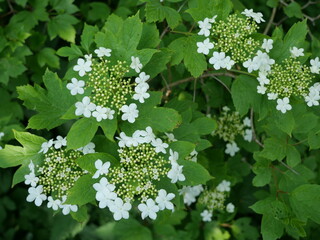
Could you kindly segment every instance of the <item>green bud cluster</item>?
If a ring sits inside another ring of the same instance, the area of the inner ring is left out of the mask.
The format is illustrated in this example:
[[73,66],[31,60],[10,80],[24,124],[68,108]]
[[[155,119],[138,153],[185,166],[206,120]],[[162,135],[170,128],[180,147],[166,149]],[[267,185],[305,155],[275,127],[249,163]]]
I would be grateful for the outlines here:
[[68,151],[61,149],[56,149],[52,147],[48,151],[44,156],[44,161],[41,166],[37,165],[39,176],[38,175],[39,180],[38,185],[43,185],[44,194],[48,196],[53,196],[57,198],[61,199],[62,196],[67,195],[67,191],[72,188],[77,179],[86,173],[78,166],[75,160],[82,156],[83,154],[82,152],[73,150]]
[[243,135],[244,133],[244,129],[245,127],[241,120],[240,114],[237,112],[229,112],[229,109],[223,109],[222,113],[218,119],[217,120],[217,128],[213,134],[219,136],[219,138],[221,138],[226,142],[234,142],[237,135]]
[[309,87],[312,82],[314,78],[310,70],[310,68],[305,65],[302,65],[299,61],[292,58],[286,58],[282,64],[274,64],[272,67],[271,72],[269,72],[267,76],[271,83],[267,87],[267,91],[271,93],[277,93],[279,98],[294,96],[303,96],[307,95],[309,91]]
[[92,88],[92,102],[99,106],[108,107],[119,112],[121,107],[126,103],[127,97],[133,94],[132,86],[130,83],[132,78],[126,78],[124,77],[127,72],[129,72],[129,69],[125,61],[117,61],[117,64],[111,65],[109,61],[100,57],[100,61],[93,59],[91,66],[92,70],[89,74],[89,81],[86,86]]
[[155,183],[160,180],[164,176],[166,176],[169,170],[169,162],[161,155],[155,152],[154,147],[147,143],[146,143],[133,147],[125,148],[121,149],[119,155],[121,159],[120,166],[109,168],[108,178],[109,182],[116,185],[116,194],[127,201],[133,200],[134,196],[139,196],[139,200],[145,202],[148,198],[152,198],[156,196],[158,192]]
[[225,207],[226,193],[217,191],[216,189],[212,190],[205,189],[199,198],[198,201],[199,204],[203,205],[210,211],[219,210],[223,210]]
[[254,56],[261,43],[260,41],[256,40],[252,37],[252,34],[256,33],[258,28],[259,28],[255,21],[237,14],[230,15],[225,22],[221,20],[213,24],[211,36],[217,40],[215,47],[220,49],[220,51],[225,52],[233,60],[237,62],[243,62]]

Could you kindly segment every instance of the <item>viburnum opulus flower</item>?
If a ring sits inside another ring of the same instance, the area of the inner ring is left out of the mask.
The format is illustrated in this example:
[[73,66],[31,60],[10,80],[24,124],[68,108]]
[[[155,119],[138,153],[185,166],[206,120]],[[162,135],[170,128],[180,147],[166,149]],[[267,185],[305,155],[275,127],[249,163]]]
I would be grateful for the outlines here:
[[[140,72],[143,67],[138,56],[132,56],[130,65],[120,59],[116,61],[110,59],[113,50],[104,47],[100,47],[94,51],[94,55],[87,55],[83,58],[78,59],[77,65],[72,69],[79,73],[79,78],[75,77],[66,85],[72,95],[82,95],[82,99],[75,104],[76,108],[75,114],[78,116],[83,116],[87,118],[94,117],[98,122],[110,120],[115,119],[117,114],[122,114],[121,119],[133,123],[140,113],[135,102],[144,103],[145,99],[150,98],[149,87],[147,80],[151,77],[144,72]],[[136,79],[127,76],[130,69],[134,69],[136,73]],[[123,110],[128,106],[130,111],[129,114]]]
[[43,160],[41,163],[36,165],[31,161],[28,166],[29,172],[24,176],[25,180],[25,184],[30,186],[28,190],[29,195],[27,197],[27,202],[34,202],[36,206],[40,206],[46,200],[48,200],[47,207],[56,210],[62,209],[62,213],[66,215],[71,211],[75,213],[78,209],[77,205],[66,204],[67,198],[68,190],[73,187],[76,181],[82,176],[87,173],[86,171],[81,169],[76,162],[76,160],[85,154],[94,152],[94,144],[91,143],[77,150],[66,150],[67,140],[59,135],[56,139],[51,139],[41,145],[41,149],[38,154],[40,155]]
[[127,136],[124,132],[120,133],[118,138],[120,164],[113,164],[109,162],[104,163],[98,158],[95,163],[96,171],[93,178],[100,178],[99,182],[95,183],[93,187],[96,191],[96,199],[99,203],[100,208],[108,207],[110,211],[114,213],[115,221],[124,218],[128,218],[128,212],[131,208],[133,203],[138,200],[138,208],[141,212],[142,219],[148,217],[155,219],[158,211],[166,209],[173,210],[174,208],[172,201],[176,196],[172,193],[168,192],[164,189],[157,187],[157,183],[165,179],[173,184],[177,182],[186,180],[183,174],[183,166],[178,163],[179,154],[171,149],[167,143],[161,139],[156,137],[151,127],[148,127],[144,130],[136,130],[131,136]]

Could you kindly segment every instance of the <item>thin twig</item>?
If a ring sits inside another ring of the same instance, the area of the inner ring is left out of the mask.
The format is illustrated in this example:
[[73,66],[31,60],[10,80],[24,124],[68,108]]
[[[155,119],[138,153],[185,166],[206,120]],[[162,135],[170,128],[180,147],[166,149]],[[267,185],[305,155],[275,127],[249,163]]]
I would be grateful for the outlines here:
[[266,35],[269,31],[274,20],[276,14],[277,8],[276,6],[275,8],[273,8],[271,15],[271,16],[265,29],[263,33],[264,34]]
[[298,175],[300,175],[300,173],[299,173],[295,170],[293,169],[285,163],[283,161],[279,161],[280,163],[295,174]]
[[216,76],[212,76],[213,78],[226,88],[226,89],[231,95],[231,90],[229,89],[227,85],[218,78]]
[[253,112],[253,108],[251,108],[250,111],[250,119],[252,134],[253,139],[257,144],[263,148],[264,148],[264,146],[259,140],[257,137],[254,126],[254,121],[253,116],[254,118]]
[[301,7],[301,9],[304,9],[311,5],[320,3],[320,1],[308,1],[306,4]]
[[197,78],[195,78],[194,85],[193,98],[193,102],[195,102],[196,94],[196,88],[197,82]]

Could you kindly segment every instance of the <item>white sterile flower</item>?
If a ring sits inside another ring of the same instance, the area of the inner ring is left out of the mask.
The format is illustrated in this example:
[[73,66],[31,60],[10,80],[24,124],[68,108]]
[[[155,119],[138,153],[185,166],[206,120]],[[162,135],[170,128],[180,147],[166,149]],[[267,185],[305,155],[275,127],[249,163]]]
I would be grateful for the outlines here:
[[84,55],[84,57],[86,60],[87,61],[91,61],[92,59],[92,54],[88,54]]
[[1,145],[0,148],[1,151],[3,149]]
[[289,98],[287,97],[286,97],[282,99],[277,99],[277,104],[276,109],[282,112],[283,113],[284,113],[288,110],[291,110],[292,108],[292,107],[289,102]]
[[84,91],[83,87],[85,86],[85,82],[81,80],[77,80],[76,78],[72,78],[71,81],[71,83],[69,83],[66,85],[67,89],[69,89],[71,93],[71,95],[82,94],[84,93]]
[[28,195],[26,199],[28,202],[32,202],[34,201],[36,206],[40,206],[44,200],[45,201],[47,198],[48,197],[44,194],[43,193],[43,187],[44,186],[40,185],[36,187],[30,187],[28,190],[29,195]]
[[209,53],[209,50],[214,48],[214,44],[210,42],[209,38],[206,39],[202,42],[197,42],[197,47],[198,47],[197,51],[198,53],[202,53],[206,55],[210,54]]
[[201,216],[203,221],[206,222],[210,222],[212,219],[212,213],[207,210],[205,210],[200,214]]
[[181,166],[176,163],[172,163],[172,167],[171,168],[167,174],[167,176],[170,180],[171,178],[171,183],[176,183],[178,181],[185,181],[185,177],[183,173],[183,166]]
[[163,142],[160,138],[156,138],[158,139],[154,139],[151,143],[151,145],[155,147],[155,151],[158,153],[162,152],[163,153],[165,154],[166,152],[166,147],[167,149],[169,145],[168,144]]
[[91,142],[89,143],[80,150],[84,153],[83,154],[95,153],[95,144]]
[[271,64],[272,66],[275,62],[275,60],[270,58],[268,54],[263,52],[259,50],[257,53],[257,57],[256,55],[253,59],[253,61],[256,65],[257,67],[258,68],[253,70],[258,70],[263,72],[267,72],[271,70]]
[[245,117],[247,118],[243,119],[243,124],[248,127],[251,127],[251,121],[249,117]]
[[[117,198],[117,194],[114,192],[115,188],[116,187],[112,184],[107,184],[102,190],[98,191],[97,190],[96,196],[96,200],[99,201],[99,208],[104,208],[113,203],[111,202]],[[94,187],[96,190],[95,186],[94,184]]]
[[75,115],[79,116],[81,115],[85,115],[83,116],[89,118],[91,116],[91,112],[95,110],[96,109],[96,105],[95,104],[90,102],[90,98],[86,96],[82,99],[82,102],[78,102],[75,104],[76,108]]
[[266,93],[267,88],[263,85],[259,85],[258,87],[257,85],[257,92],[263,95]]
[[228,143],[226,144],[226,148],[225,153],[231,155],[229,156],[233,156],[240,150],[235,142],[231,142],[233,143]]
[[308,96],[305,97],[305,101],[306,101],[308,106],[310,107],[314,106],[318,106],[319,104],[320,96],[318,91],[312,90],[314,91],[310,91]]
[[138,206],[138,208],[141,212],[141,215],[142,219],[146,219],[144,218],[148,217],[154,220],[157,218],[157,213],[159,210],[159,208],[155,203],[153,199],[147,199],[146,204],[142,203],[141,202]]
[[268,93],[267,96],[268,96],[268,100],[274,100],[278,98],[278,94],[276,93]]
[[203,190],[203,189],[202,185],[198,185],[196,186],[191,187],[189,186],[183,186],[183,188],[179,190],[179,194],[182,195],[183,195],[184,203],[188,205],[189,206],[196,201],[196,197],[200,195],[200,194]]
[[93,188],[98,192],[100,192],[104,190],[110,183],[108,181],[106,177],[102,177],[99,182],[100,183],[97,183],[93,184]]
[[30,186],[35,187],[37,184],[39,180],[39,178],[35,176],[35,174],[33,171],[28,174],[24,176],[25,180],[24,184],[25,183],[27,185],[32,185]]
[[146,143],[150,143],[155,140],[155,134],[153,132],[152,128],[149,126],[147,126],[145,131],[140,131],[140,135],[144,138],[144,142]]
[[257,79],[261,85],[265,85],[266,83],[266,85],[270,83],[270,81],[267,77],[267,73],[263,72],[259,72],[259,77]]
[[298,49],[297,47],[292,47],[294,48],[290,48],[291,56],[294,58],[302,56],[304,56],[304,49],[302,48]]
[[150,94],[148,93],[147,92],[149,88],[149,85],[146,83],[142,83],[138,84],[135,88],[135,94],[133,95],[133,99],[136,100],[137,100],[141,103],[144,103],[144,100],[150,97]]
[[179,158],[179,153],[174,151],[171,149],[169,151],[170,154],[169,159],[171,162],[171,164],[177,163],[177,161]]
[[57,210],[58,210],[61,204],[61,201],[58,199],[54,200],[50,195],[48,198],[48,200],[47,207],[50,208],[51,208],[56,211]]
[[157,202],[160,210],[168,209],[169,210],[173,210],[174,208],[174,207],[173,203],[169,202],[175,197],[175,194],[171,193],[169,193],[167,194],[166,190],[162,189],[160,189],[157,196],[155,201]]
[[174,142],[178,140],[176,139],[175,138],[175,137],[173,133],[166,133],[165,131],[165,134],[167,137],[169,141],[170,142]]
[[229,213],[233,213],[235,208],[235,207],[232,203],[228,203],[226,207],[226,211]]
[[131,103],[128,107],[128,105],[123,105],[120,110],[124,113],[123,114],[121,118],[122,120],[126,121],[126,120],[131,123],[134,123],[136,118],[138,117],[139,111],[137,109],[137,105],[135,103]]
[[207,37],[210,35],[210,30],[212,26],[210,23],[210,22],[209,18],[206,18],[202,21],[198,21],[199,27],[201,29],[198,34],[199,35],[203,35]]
[[115,111],[109,108],[105,108],[107,109],[106,113],[107,117],[107,119],[112,120],[114,117]]
[[141,72],[139,75],[139,77],[137,77],[136,76],[135,81],[137,84],[144,83],[148,80],[149,80],[150,76],[148,74],[147,76],[145,72]]
[[263,14],[260,12],[255,13],[253,12],[251,16],[254,20],[254,21],[258,23],[258,24],[262,22],[266,22],[265,21],[263,18]]
[[311,65],[310,70],[312,73],[319,74],[320,72],[320,64],[319,57],[314,58],[316,59],[311,59],[310,62]]
[[231,188],[230,189],[231,182],[224,180],[215,188],[219,191],[222,192],[230,192]]
[[127,136],[126,135],[124,132],[121,132],[119,135],[119,137],[115,137],[119,140],[118,145],[121,149],[122,148],[126,146],[127,146],[127,141],[128,143],[131,137]]
[[131,204],[127,202],[125,204],[121,198],[116,198],[114,201],[110,202],[109,207],[108,205],[109,209],[113,214],[114,219],[117,221],[123,218],[126,219],[130,218],[129,217],[129,211],[131,210],[132,206]]
[[264,39],[263,41],[262,48],[266,50],[266,51],[268,54],[273,47],[273,40],[271,39]]
[[95,117],[98,122],[101,122],[103,118],[104,120],[108,118],[107,113],[107,108],[99,106],[96,106],[95,111],[92,112],[92,116]]
[[67,142],[66,137],[64,138],[61,136],[57,136],[56,140],[52,143],[54,143],[54,148],[57,149],[61,148],[63,146],[67,146]]
[[106,162],[104,163],[99,159],[95,161],[95,167],[97,170],[93,176],[92,178],[97,178],[101,175],[106,174],[109,172],[110,162]]
[[251,59],[249,59],[243,63],[243,67],[247,68],[247,69],[250,74],[253,70],[254,71],[258,70],[259,66],[256,62]]
[[248,141],[249,142],[253,141],[252,140],[253,134],[252,129],[246,129],[244,135],[244,140]]
[[94,51],[97,55],[99,57],[104,57],[102,56],[110,57],[111,55],[112,50],[111,49],[103,48],[105,47],[100,47]]
[[213,52],[213,57],[212,57],[209,59],[209,63],[212,64],[215,69],[218,70],[225,67],[225,53],[223,52],[215,52],[217,51]]
[[4,133],[4,132],[0,132],[0,141],[5,134]]
[[70,211],[75,212],[79,211],[78,210],[78,206],[76,205],[66,204],[62,204],[61,203],[60,208],[62,208],[62,211],[63,215],[66,215],[70,213]]
[[230,70],[235,63],[235,61],[233,61],[229,56],[226,56],[225,60],[224,58],[224,68],[227,68],[225,69]]
[[136,71],[138,74],[143,66],[140,62],[140,61],[139,57],[136,57],[132,56],[131,59],[132,63],[131,63],[130,67]]
[[39,152],[40,154],[41,152],[45,154],[46,153],[47,153],[49,149],[53,144],[53,140],[52,139],[47,142],[42,143],[41,148],[41,150]]
[[92,62],[88,60],[86,62],[84,59],[80,58],[77,61],[77,66],[76,64],[73,68],[73,70],[79,72],[79,75],[80,77],[84,76],[86,72],[90,72],[92,70],[91,66]]
[[246,9],[240,14],[242,14],[248,17],[252,17],[253,11],[253,9]]
[[210,23],[214,23],[216,21],[217,15],[213,16],[213,17],[208,19],[208,20]]

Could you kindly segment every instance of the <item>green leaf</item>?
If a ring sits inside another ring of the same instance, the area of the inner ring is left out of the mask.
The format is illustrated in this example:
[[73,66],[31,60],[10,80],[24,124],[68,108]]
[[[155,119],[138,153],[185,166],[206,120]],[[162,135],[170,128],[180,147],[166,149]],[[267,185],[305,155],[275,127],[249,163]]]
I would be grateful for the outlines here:
[[76,33],[75,28],[72,26],[78,22],[78,21],[74,16],[67,14],[61,14],[51,19],[48,24],[48,33],[50,37],[51,40],[58,36],[67,41],[73,43],[75,42],[75,37]]
[[[80,118],[82,119],[76,121],[72,126],[67,136],[67,145],[68,149],[77,149],[86,145],[92,140],[98,128],[98,124],[96,120],[97,119],[89,118]],[[109,120],[104,120],[107,121]]]
[[159,33],[156,24],[151,24],[145,23],[147,24],[143,24],[142,33],[141,38],[139,44],[137,48],[139,49],[148,48],[153,48],[157,47],[160,42]]
[[253,179],[253,185],[257,187],[260,187],[265,186],[265,185],[270,183],[272,174],[272,171],[270,167],[271,161],[267,159],[259,157],[256,153],[254,156],[256,162],[253,167],[253,171],[256,175]]
[[290,146],[290,144],[287,148],[287,154],[286,152],[287,157],[286,159],[288,164],[290,167],[294,167],[300,163],[301,161],[301,159],[299,151],[293,146]]
[[251,220],[249,217],[244,217],[238,219],[233,223],[231,227],[233,235],[234,235],[237,240],[247,240],[245,239],[252,240],[259,239],[259,233],[257,229],[258,228],[256,228],[250,224]]
[[281,130],[291,136],[292,130],[294,129],[295,125],[295,120],[292,112],[290,112],[290,111],[285,114],[281,113],[280,111],[274,110],[273,112],[274,114],[270,117],[271,123],[271,124],[276,126]]
[[267,6],[274,8],[278,6],[278,4],[279,0],[268,0],[267,2]]
[[63,47],[59,49],[58,48],[57,55],[64,57],[68,57],[68,60],[71,60],[80,57],[84,56],[83,55],[83,54],[79,47],[74,44],[71,44],[71,47]]
[[71,204],[75,204],[81,206],[90,202],[94,202],[95,200],[95,194],[96,192],[93,187],[93,184],[97,182],[97,179],[93,179],[91,174],[87,174],[80,177],[75,183],[72,188],[68,190],[67,200],[66,203]]
[[162,22],[165,18],[170,28],[173,29],[178,26],[181,20],[181,17],[179,13],[175,10],[169,7],[162,5],[159,1],[153,0],[152,0],[146,4],[146,18],[147,22],[151,23],[154,22]]
[[55,55],[55,50],[51,48],[44,48],[38,53],[37,58],[38,62],[41,67],[45,66],[46,64],[51,67],[54,68],[59,68],[60,66],[59,58]]
[[108,5],[104,3],[100,2],[93,2],[89,3],[90,8],[91,8],[88,12],[88,13],[87,17],[89,21],[95,22],[99,20],[103,21],[104,22],[106,20],[110,13],[110,9]]
[[310,131],[308,135],[308,143],[310,147],[310,149],[316,149],[320,148],[320,131]]
[[315,184],[306,184],[300,186],[293,191],[290,195],[290,200],[291,206],[293,210],[299,219],[306,221],[310,218],[310,219],[318,224],[320,224],[320,211],[319,207],[320,199],[320,186]]
[[205,168],[200,164],[192,161],[184,160],[179,160],[178,163],[183,166],[183,173],[186,179],[185,181],[181,182],[179,182],[179,184],[189,186],[193,186],[201,184],[204,184],[209,180],[213,178]]
[[303,18],[303,14],[301,8],[301,6],[296,2],[291,2],[289,5],[285,6],[284,10],[285,14],[289,17],[292,17]]
[[195,150],[195,145],[189,142],[185,141],[177,141],[170,143],[169,148],[179,153],[179,159],[183,160],[184,159],[194,150]]
[[210,134],[217,128],[217,124],[215,120],[207,117],[200,117],[202,118],[198,118],[191,123],[192,127],[194,127],[198,134],[201,135],[205,135]]
[[87,209],[88,208],[84,205],[80,207],[77,212],[72,212],[71,210],[70,214],[74,220],[75,219],[78,222],[82,223],[86,223],[89,219],[90,218],[88,213]]
[[166,49],[160,49],[160,52],[155,53],[150,60],[148,64],[144,67],[144,71],[149,74],[151,78],[153,78],[166,69],[167,69],[167,65],[171,59],[172,51],[168,49],[164,48]]
[[114,232],[117,237],[116,239],[131,240],[141,239],[146,240],[151,240],[153,239],[151,231],[146,227],[140,224],[137,220],[133,219],[129,219],[127,220],[118,222],[115,227],[113,232]]
[[286,155],[286,151],[287,147],[286,143],[281,140],[282,139],[273,138],[269,138],[264,141],[264,148],[262,152],[261,151],[261,156],[270,160],[277,160],[281,161]]
[[43,129],[45,128],[49,130],[62,124],[67,121],[59,118],[65,114],[70,107],[75,103],[76,99],[72,96],[67,88],[65,83],[62,83],[57,75],[47,70],[43,77],[43,80],[47,90],[43,89],[38,84],[33,87],[29,85],[21,86],[17,87],[17,91],[19,95],[19,99],[23,100],[26,107],[33,110],[37,111],[38,113],[34,115],[29,119],[28,128],[39,129]]
[[104,133],[104,134],[109,140],[114,141],[114,135],[117,129],[117,119],[115,116],[114,119],[110,120],[104,120],[98,123],[98,124],[102,129]]
[[81,36],[81,46],[88,52],[86,53],[90,53],[90,48],[91,44],[94,42],[94,36],[98,31],[99,30],[98,27],[94,26],[92,26],[85,24],[84,27],[83,32]]

